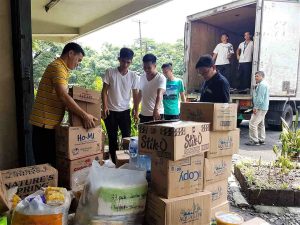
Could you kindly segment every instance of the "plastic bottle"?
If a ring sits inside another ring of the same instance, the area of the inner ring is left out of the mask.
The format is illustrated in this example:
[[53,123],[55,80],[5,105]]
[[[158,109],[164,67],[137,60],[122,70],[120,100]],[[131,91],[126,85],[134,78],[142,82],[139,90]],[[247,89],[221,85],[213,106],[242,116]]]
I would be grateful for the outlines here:
[[129,148],[130,162],[137,163],[138,149],[138,142],[137,138],[133,137],[130,139]]

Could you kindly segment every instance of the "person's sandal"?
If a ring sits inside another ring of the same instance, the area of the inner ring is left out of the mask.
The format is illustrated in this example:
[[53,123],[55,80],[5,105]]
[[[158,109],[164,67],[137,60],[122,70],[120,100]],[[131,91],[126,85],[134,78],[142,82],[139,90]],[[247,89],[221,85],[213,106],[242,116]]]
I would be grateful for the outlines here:
[[245,143],[245,145],[252,146],[258,146],[261,144],[258,142],[248,141],[250,142]]
[[265,145],[265,141],[259,141],[260,146],[261,145]]

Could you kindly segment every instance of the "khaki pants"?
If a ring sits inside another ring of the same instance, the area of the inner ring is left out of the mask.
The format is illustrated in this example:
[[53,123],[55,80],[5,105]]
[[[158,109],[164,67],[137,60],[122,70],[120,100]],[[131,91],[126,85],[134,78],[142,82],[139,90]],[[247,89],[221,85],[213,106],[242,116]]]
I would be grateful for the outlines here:
[[249,132],[250,140],[254,142],[265,141],[265,125],[264,121],[267,111],[261,110],[257,110],[256,114],[252,114],[249,124]]

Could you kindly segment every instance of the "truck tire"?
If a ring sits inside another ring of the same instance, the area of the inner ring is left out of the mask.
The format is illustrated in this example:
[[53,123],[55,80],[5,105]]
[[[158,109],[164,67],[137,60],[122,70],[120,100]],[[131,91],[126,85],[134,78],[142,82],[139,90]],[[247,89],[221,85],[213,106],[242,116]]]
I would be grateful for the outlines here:
[[283,112],[282,113],[281,117],[286,121],[290,128],[292,126],[293,120],[293,110],[291,106],[292,105],[286,104]]

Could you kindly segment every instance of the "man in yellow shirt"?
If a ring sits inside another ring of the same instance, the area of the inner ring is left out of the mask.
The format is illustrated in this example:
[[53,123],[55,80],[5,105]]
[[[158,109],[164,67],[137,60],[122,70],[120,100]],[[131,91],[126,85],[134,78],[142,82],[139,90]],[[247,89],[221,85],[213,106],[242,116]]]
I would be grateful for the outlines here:
[[74,113],[81,117],[83,125],[86,129],[95,127],[95,122],[97,119],[80,108],[76,102],[68,95],[68,89],[69,71],[75,69],[82,60],[85,54],[81,46],[75,43],[68,43],[63,50],[61,56],[48,65],[41,79],[30,118],[30,122],[33,126],[33,151],[36,164],[49,163],[55,166],[56,157],[55,142],[55,127],[59,126],[64,116],[65,110],[67,108]]

